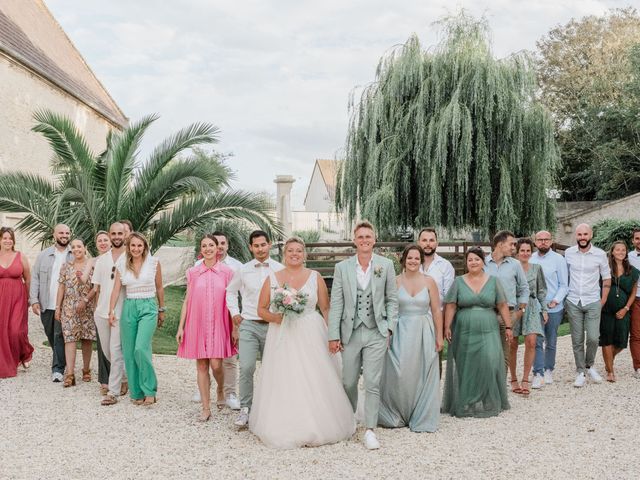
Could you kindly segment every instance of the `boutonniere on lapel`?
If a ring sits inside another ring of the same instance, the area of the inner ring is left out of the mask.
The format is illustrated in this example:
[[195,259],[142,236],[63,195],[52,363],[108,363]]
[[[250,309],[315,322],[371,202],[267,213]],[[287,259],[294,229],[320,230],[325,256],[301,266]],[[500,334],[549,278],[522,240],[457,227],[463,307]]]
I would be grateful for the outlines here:
[[383,267],[379,266],[376,266],[374,269],[374,274],[377,278],[381,278],[383,270]]

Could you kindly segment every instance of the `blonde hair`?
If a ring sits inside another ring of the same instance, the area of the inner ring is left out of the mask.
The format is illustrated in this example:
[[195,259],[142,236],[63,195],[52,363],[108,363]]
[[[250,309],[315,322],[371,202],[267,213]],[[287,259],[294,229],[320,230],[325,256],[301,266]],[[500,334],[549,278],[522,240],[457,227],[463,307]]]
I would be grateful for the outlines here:
[[355,237],[356,232],[361,228],[366,228],[372,230],[375,236],[375,229],[373,226],[369,221],[365,220],[360,220],[362,221],[357,222],[353,230],[353,234]]
[[126,260],[125,264],[127,269],[131,271],[137,279],[137,275],[133,267],[133,258],[130,251],[130,243],[133,238],[136,238],[142,241],[144,245],[144,249],[142,254],[142,258],[143,264],[146,259],[149,253],[149,244],[145,236],[138,232],[132,232],[126,241],[126,250],[125,254],[126,256]]
[[283,255],[288,245],[296,243],[302,246],[304,253],[304,260],[306,260],[306,245],[304,241],[301,237],[295,236],[293,236],[288,238],[285,242],[283,246]]

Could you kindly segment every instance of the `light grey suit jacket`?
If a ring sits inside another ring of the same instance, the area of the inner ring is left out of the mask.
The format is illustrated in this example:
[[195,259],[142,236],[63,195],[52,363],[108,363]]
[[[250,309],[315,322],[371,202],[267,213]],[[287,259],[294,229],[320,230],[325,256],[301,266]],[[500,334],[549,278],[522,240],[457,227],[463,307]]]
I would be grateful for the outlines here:
[[[357,289],[357,278],[356,269],[358,257],[354,256],[338,263],[335,267],[332,287],[329,318],[329,340],[341,340],[343,344],[347,344],[353,332],[356,313]],[[373,307],[376,324],[381,334],[386,337],[389,331],[393,331],[397,322],[398,308],[396,278],[393,262],[387,258],[374,254],[372,260],[372,270],[371,282],[373,301]]]

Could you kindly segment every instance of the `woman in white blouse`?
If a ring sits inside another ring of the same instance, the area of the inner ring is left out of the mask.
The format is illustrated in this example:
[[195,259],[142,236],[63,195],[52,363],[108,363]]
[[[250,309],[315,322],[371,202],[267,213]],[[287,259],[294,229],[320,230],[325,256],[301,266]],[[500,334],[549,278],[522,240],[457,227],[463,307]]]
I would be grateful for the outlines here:
[[152,339],[157,327],[161,327],[164,320],[164,293],[162,283],[161,267],[157,259],[150,255],[148,242],[142,234],[133,232],[127,240],[126,251],[118,260],[116,265],[114,289],[110,299],[109,318],[111,325],[116,324],[115,307],[122,287],[124,286],[126,295],[120,320],[121,344],[132,402],[137,405],[151,405],[156,402],[157,380],[152,361]]

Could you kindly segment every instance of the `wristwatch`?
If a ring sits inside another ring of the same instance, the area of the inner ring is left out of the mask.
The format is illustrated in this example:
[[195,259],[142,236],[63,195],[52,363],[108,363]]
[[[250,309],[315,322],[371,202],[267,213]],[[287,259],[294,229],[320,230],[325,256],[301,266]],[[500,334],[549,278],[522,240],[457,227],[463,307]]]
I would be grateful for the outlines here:
[[164,307],[159,307],[158,309],[158,313],[162,313],[166,311],[166,308]]

